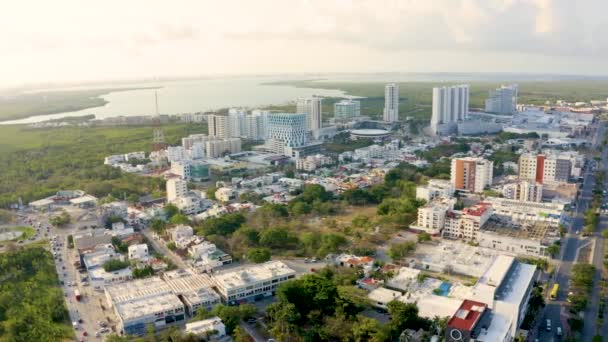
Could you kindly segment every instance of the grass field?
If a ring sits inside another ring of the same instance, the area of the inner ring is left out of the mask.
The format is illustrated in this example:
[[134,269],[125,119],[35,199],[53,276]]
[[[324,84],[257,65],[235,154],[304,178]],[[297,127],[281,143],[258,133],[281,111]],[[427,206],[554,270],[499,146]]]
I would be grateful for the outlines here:
[[[514,82],[519,84],[519,103],[534,104],[543,104],[548,100],[553,102],[559,99],[572,102],[577,101],[604,100],[608,97],[608,81],[586,80],[582,81],[548,81],[544,82],[534,81]],[[361,113],[376,118],[381,117],[384,104],[384,89],[385,83],[331,82],[306,80],[304,81],[287,81],[278,83],[300,87],[328,89],[339,89],[345,91],[348,95],[365,97],[361,102]],[[432,87],[458,83],[422,82],[400,82],[399,86],[400,96],[400,115],[401,119],[408,117],[419,120],[429,120],[431,115],[432,95]],[[497,82],[466,82],[470,87],[470,107],[475,108],[483,108],[488,91],[502,85]],[[333,117],[333,103],[341,99],[333,98],[327,98],[324,102],[323,114],[325,118]],[[290,109],[290,105],[282,108]]]
[[76,111],[105,105],[108,102],[100,96],[111,92],[133,90],[142,88],[119,88],[115,89],[109,88],[101,89],[66,91],[50,91],[34,93],[25,93],[13,96],[8,96],[0,97],[0,121],[20,119],[38,115],[62,113],[63,112]]
[[0,237],[0,242],[6,241],[13,240],[13,241],[26,240],[35,235],[36,232],[34,228],[30,227],[20,226],[19,227],[9,228],[0,228],[0,233],[4,233],[14,231],[20,231],[24,234],[15,239],[3,240]]

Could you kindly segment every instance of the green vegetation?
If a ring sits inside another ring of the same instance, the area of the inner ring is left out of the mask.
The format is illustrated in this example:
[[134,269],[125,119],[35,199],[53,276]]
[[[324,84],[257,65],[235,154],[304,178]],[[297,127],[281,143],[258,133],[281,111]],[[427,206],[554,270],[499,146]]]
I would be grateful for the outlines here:
[[93,89],[69,91],[51,91],[23,93],[13,96],[4,97],[0,102],[0,121],[20,119],[38,115],[51,114],[73,111],[102,106],[108,103],[101,96],[111,92],[141,89],[148,89],[146,88],[109,88],[105,89]]
[[71,234],[67,236],[67,247],[71,249],[75,248],[74,247],[74,241],[73,234],[72,236]]
[[14,239],[15,241],[26,240],[35,235],[36,231],[36,230],[31,227],[19,226],[20,227],[4,228],[0,228],[0,233],[11,232],[22,232],[22,234],[18,237]]
[[149,265],[147,265],[141,268],[133,268],[132,271],[133,278],[137,279],[141,278],[145,278],[154,275],[154,271],[152,267]]
[[416,243],[413,241],[406,241],[406,242],[398,244],[394,244],[390,246],[389,251],[389,256],[394,260],[398,260],[403,258],[409,255],[416,250]]
[[119,270],[124,269],[130,266],[130,263],[127,261],[122,261],[118,259],[113,259],[106,261],[103,265],[104,270],[107,272],[111,272]]
[[[0,207],[7,207],[21,198],[26,203],[51,195],[62,189],[80,189],[100,198],[109,195],[115,198],[123,198],[123,196],[150,194],[161,197],[164,193],[164,180],[153,177],[140,177],[103,165],[103,159],[106,155],[142,150],[151,151],[152,127],[147,126],[127,127],[101,127],[85,128],[71,127],[48,129],[32,129],[22,126],[0,126],[0,163],[3,167],[0,173]],[[171,144],[177,144],[184,135],[207,132],[206,125],[192,124],[168,124],[163,127],[166,141]]]
[[534,286],[531,292],[530,297],[528,303],[528,308],[521,326],[522,329],[529,330],[532,328],[534,323],[538,316],[541,312],[545,305],[543,294],[543,287],[538,284],[534,284]]
[[49,219],[49,223],[56,227],[58,227],[66,225],[70,223],[71,222],[71,218],[67,211],[63,210],[60,215],[57,215],[53,216]]
[[249,251],[247,255],[248,260],[249,260],[255,263],[262,263],[270,260],[271,258],[271,253],[270,249],[266,248],[256,248],[249,250]]
[[70,324],[62,293],[51,254],[42,247],[30,247],[0,254],[0,322],[0,341],[59,341],[73,338],[73,331]]

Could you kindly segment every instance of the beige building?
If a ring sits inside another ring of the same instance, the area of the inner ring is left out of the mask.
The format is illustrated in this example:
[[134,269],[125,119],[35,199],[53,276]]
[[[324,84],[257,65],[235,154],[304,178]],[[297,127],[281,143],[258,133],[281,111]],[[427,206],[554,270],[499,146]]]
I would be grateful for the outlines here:
[[522,201],[535,202],[541,202],[543,193],[543,184],[531,181],[522,180],[514,183],[503,185],[503,194],[504,198]]
[[464,158],[456,158],[452,159],[451,170],[451,182],[455,190],[465,191],[478,193],[482,192],[486,186],[492,185],[493,175],[493,162],[482,158],[468,157]]
[[418,219],[410,228],[418,231],[422,231],[434,235],[439,235],[445,226],[447,212],[453,210],[456,199],[452,198],[439,198],[428,203],[424,206],[418,209]]
[[519,178],[523,180],[535,181],[542,184],[547,183],[568,182],[571,174],[572,166],[571,160],[566,158],[562,158],[557,155],[551,155],[527,153],[520,156],[519,163]]
[[228,116],[222,115],[212,114],[208,116],[208,132],[210,137],[223,138],[221,139],[229,138],[230,133]]
[[432,179],[427,183],[429,184],[417,186],[416,191],[416,199],[424,200],[428,203],[437,198],[442,197],[453,197],[454,193],[454,187],[450,180]]

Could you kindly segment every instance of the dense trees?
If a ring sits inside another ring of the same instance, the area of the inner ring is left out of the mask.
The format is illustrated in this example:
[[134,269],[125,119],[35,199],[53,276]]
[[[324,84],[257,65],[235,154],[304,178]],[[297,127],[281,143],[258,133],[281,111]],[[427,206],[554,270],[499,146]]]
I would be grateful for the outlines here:
[[205,235],[210,235],[214,234],[223,235],[227,235],[231,234],[237,230],[246,220],[245,216],[241,213],[233,213],[218,217],[210,218],[204,221],[201,226],[201,232]]
[[389,255],[392,259],[396,260],[401,259],[413,252],[416,248],[416,243],[413,241],[407,241],[403,243],[399,243],[391,245],[389,249]]
[[110,259],[103,264],[103,267],[106,272],[110,272],[120,270],[126,268],[130,266],[130,263],[127,261],[122,261],[118,259]]
[[71,222],[71,218],[67,211],[63,210],[61,214],[53,216],[49,219],[49,223],[50,223],[54,226],[58,227],[59,226],[63,226],[70,223]]
[[17,251],[0,254],[0,302],[0,341],[57,341],[70,339],[73,335],[72,327],[66,324],[69,319],[59,284],[51,254],[42,248],[25,248]]
[[271,251],[267,248],[253,248],[248,251],[247,257],[251,262],[258,263],[262,263],[270,260],[271,258]]

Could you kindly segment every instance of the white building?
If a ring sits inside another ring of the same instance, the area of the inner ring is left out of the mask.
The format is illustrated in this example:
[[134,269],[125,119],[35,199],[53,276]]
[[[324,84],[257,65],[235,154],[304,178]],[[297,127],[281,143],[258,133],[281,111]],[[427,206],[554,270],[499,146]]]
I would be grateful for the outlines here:
[[274,153],[285,154],[286,147],[299,147],[304,146],[308,143],[307,134],[306,114],[270,113],[268,116],[268,139],[266,142],[266,147]]
[[378,308],[386,310],[388,305],[391,301],[398,300],[402,296],[401,292],[396,291],[387,289],[382,287],[372,290],[368,295],[368,299],[370,304]]
[[170,162],[180,161],[188,159],[188,154],[186,150],[181,146],[168,146],[166,150],[167,158]]
[[447,211],[444,228],[442,232],[442,236],[448,238],[455,239],[474,240],[478,240],[479,236],[479,232],[481,228],[488,220],[492,216],[493,210],[491,206],[485,203],[479,203],[479,204],[466,208],[461,211]]
[[231,108],[228,113],[229,136],[233,138],[239,138],[245,135],[246,127],[246,118],[247,114],[245,110],[241,109]]
[[398,84],[390,83],[385,86],[385,104],[383,112],[383,121],[388,122],[397,122],[399,119],[399,88]]
[[485,100],[485,111],[487,112],[501,114],[513,114],[516,110],[517,106],[518,94],[518,85],[514,84],[512,85],[502,85],[501,87],[494,90],[490,90],[488,99]]
[[143,243],[145,244],[140,244],[132,245],[128,247],[128,258],[132,260],[132,259],[145,260],[148,258],[148,248],[147,244]]
[[522,201],[537,202],[542,202],[543,188],[542,184],[525,180],[503,185],[503,194],[504,198]]
[[236,199],[237,193],[236,191],[231,188],[223,187],[220,188],[215,191],[215,197],[217,201],[224,202],[228,202],[232,200]]
[[186,324],[185,329],[185,334],[191,334],[205,338],[207,340],[226,336],[225,326],[222,321],[219,317],[213,317],[208,319],[203,320],[189,323]]
[[121,334],[140,336],[146,334],[148,327],[151,326],[157,331],[166,327],[174,323],[182,323],[185,319],[185,307],[178,297],[173,293],[170,288],[164,281],[157,277],[151,277],[105,287],[105,293],[107,304],[114,312],[117,318],[117,332]]
[[164,280],[172,292],[180,298],[185,306],[187,314],[194,316],[200,308],[209,312],[212,308],[221,303],[221,298],[213,289],[213,282],[210,276],[206,274],[196,274],[189,270],[177,269],[177,270],[165,272],[163,275]]
[[183,225],[178,225],[178,226],[171,230],[170,232],[172,241],[176,242],[177,241],[183,239],[187,239],[193,236],[194,234],[193,228],[191,226]]
[[433,98],[431,124],[431,129],[434,134],[440,133],[440,126],[454,124],[467,118],[469,105],[469,85],[455,85],[457,86],[443,87],[439,87],[433,88]]
[[437,198],[442,197],[448,198],[453,197],[454,193],[454,187],[450,180],[430,179],[427,185],[420,185],[416,187],[416,199],[424,200],[428,203]]
[[418,231],[422,231],[432,235],[439,235],[445,226],[446,220],[446,216],[449,211],[453,210],[456,199],[452,198],[438,198],[417,209],[418,210],[418,217],[416,222],[410,226],[410,228]]
[[180,161],[175,161],[171,162],[171,167],[170,172],[175,175],[179,176],[182,180],[189,180],[191,177],[191,161],[189,160],[178,160]]
[[226,154],[231,154],[241,152],[241,138],[230,138],[228,139],[216,140],[206,141],[206,152],[208,158],[217,158],[222,156]]
[[322,98],[314,96],[310,98],[302,98],[297,100],[296,109],[297,114],[304,114],[306,117],[306,127],[307,131],[314,131],[319,130],[322,126]]
[[166,185],[167,201],[172,202],[176,200],[179,197],[185,196],[188,192],[187,185],[187,181],[183,180],[179,178],[171,178],[166,181]]
[[334,117],[336,120],[345,121],[351,120],[353,118],[361,116],[360,109],[360,102],[352,99],[347,99],[334,103]]
[[228,117],[224,115],[210,114],[208,117],[208,132],[210,137],[214,137],[218,138],[225,139],[230,137],[230,133],[229,122]]
[[547,222],[556,225],[561,223],[562,216],[564,208],[564,204],[560,203],[525,202],[510,199],[494,197],[487,197],[483,201],[492,206],[494,214],[500,217],[510,218],[512,220],[516,222],[536,221],[541,222]]
[[125,159],[127,162],[133,160],[142,160],[146,159],[146,157],[145,152],[141,151],[137,152],[131,152],[127,153],[124,155]]
[[451,162],[451,182],[455,190],[465,191],[479,193],[483,192],[486,186],[491,186],[493,181],[493,162],[482,158],[470,157],[464,158],[453,158]]
[[296,159],[296,169],[311,172],[324,165],[331,164],[333,161],[331,157],[319,154],[311,156],[307,156],[306,158],[300,158]]
[[248,301],[255,299],[274,295],[277,287],[282,283],[295,277],[296,272],[280,261],[270,261],[265,263],[232,270],[226,272],[213,275],[213,279],[216,285],[217,290],[224,301],[230,303]]

